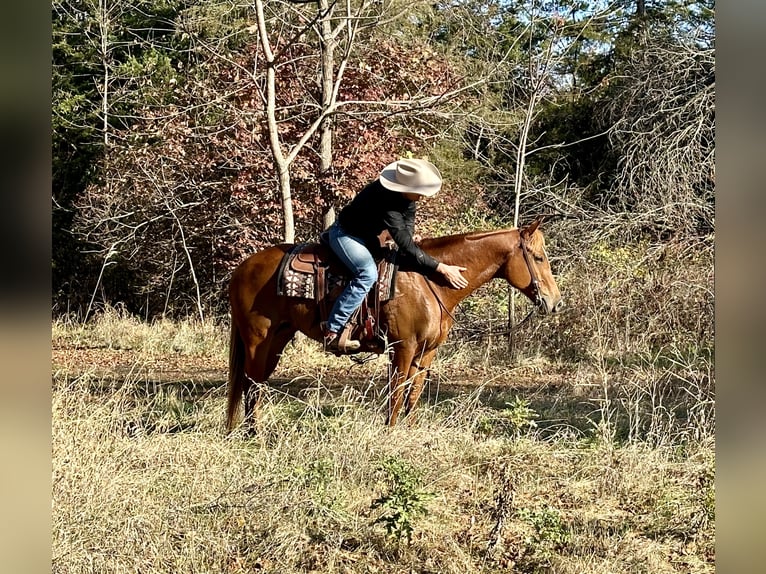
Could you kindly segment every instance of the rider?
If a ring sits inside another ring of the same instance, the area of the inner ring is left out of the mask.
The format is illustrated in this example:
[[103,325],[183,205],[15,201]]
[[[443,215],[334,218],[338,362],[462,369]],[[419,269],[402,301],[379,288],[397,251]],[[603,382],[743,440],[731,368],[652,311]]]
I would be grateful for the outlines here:
[[333,251],[351,272],[353,277],[336,300],[330,312],[327,322],[323,324],[325,350],[336,352],[353,352],[360,348],[360,340],[348,340],[341,344],[339,335],[353,313],[361,303],[377,280],[377,267],[373,253],[379,253],[381,248],[381,234],[389,233],[401,253],[406,254],[414,264],[416,270],[424,274],[435,271],[443,275],[452,288],[460,289],[467,286],[468,282],[462,274],[467,268],[440,262],[424,252],[415,242],[414,231],[416,204],[421,198],[434,196],[441,188],[442,178],[435,165],[423,159],[401,159],[385,167],[378,178],[369,184],[360,192],[340,212],[337,220],[329,229],[329,243]]

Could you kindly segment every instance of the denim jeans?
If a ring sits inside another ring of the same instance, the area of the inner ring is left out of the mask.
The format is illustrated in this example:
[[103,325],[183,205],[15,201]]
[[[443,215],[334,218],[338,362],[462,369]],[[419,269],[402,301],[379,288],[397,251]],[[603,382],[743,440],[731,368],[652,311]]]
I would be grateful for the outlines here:
[[361,240],[346,233],[337,222],[329,228],[329,242],[333,251],[352,273],[353,277],[336,300],[330,312],[328,320],[328,330],[339,334],[345,326],[353,312],[360,306],[365,297],[377,280],[377,266],[372,255]]

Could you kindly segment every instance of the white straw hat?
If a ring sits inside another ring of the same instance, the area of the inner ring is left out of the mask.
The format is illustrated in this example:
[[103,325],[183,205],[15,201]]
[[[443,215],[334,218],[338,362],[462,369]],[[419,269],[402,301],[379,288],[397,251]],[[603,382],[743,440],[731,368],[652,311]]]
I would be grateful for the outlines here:
[[422,159],[401,159],[385,167],[380,174],[380,183],[386,188],[398,192],[413,193],[428,197],[435,195],[441,189],[442,179],[439,171],[434,164]]

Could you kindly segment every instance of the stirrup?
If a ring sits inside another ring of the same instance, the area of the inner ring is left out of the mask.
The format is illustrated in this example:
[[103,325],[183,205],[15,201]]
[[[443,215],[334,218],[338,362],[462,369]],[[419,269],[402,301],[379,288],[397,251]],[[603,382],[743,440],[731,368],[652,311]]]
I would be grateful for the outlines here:
[[337,354],[347,354],[359,351],[361,345],[361,341],[350,339],[342,340],[342,337],[337,335],[329,340],[325,339],[324,344],[325,350]]
[[350,339],[351,330],[350,325],[347,324],[340,333],[331,338],[328,337],[327,322],[320,322],[320,327],[324,336],[323,344],[325,350],[337,354],[344,354],[353,353],[359,351],[361,347],[361,341]]

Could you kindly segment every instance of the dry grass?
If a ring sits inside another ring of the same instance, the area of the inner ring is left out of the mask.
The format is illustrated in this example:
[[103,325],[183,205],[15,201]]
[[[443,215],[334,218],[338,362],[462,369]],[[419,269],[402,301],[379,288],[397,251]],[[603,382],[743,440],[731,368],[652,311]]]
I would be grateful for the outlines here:
[[[588,403],[589,418],[578,428],[558,399],[546,407],[542,402],[496,397],[483,385],[424,404],[417,419],[388,430],[382,424],[385,401],[380,364],[349,368],[323,355],[307,341],[288,347],[279,375],[284,380],[300,375],[301,379],[271,392],[255,438],[223,434],[224,390],[221,379],[208,384],[156,383],[139,370],[115,379],[59,364],[53,382],[53,572],[221,572],[456,573],[474,572],[639,573],[706,573],[714,571],[715,515],[714,444],[709,432],[669,436],[663,441],[620,440],[604,403],[571,394],[578,385],[598,378],[574,373],[567,400]],[[123,330],[122,341],[143,353],[160,355],[168,350],[164,337],[190,356],[219,357],[225,350],[225,328],[210,326],[200,335],[185,334],[183,326],[157,325],[147,330],[116,321],[108,331],[63,324],[53,325],[57,345],[84,344],[107,348]],[[448,364],[454,370],[461,354],[446,354],[436,374]],[[551,417],[566,418],[569,424],[545,425]],[[654,432],[675,432],[657,423]]]
[[148,323],[128,313],[121,307],[106,306],[97,313],[93,320],[85,324],[64,317],[54,320],[52,326],[52,338],[54,346],[64,346],[80,348],[98,348],[139,350],[146,355],[165,355],[172,354],[195,355],[216,355],[224,357],[228,343],[228,331],[214,320],[203,322],[195,318],[189,318],[179,321],[161,319]]

